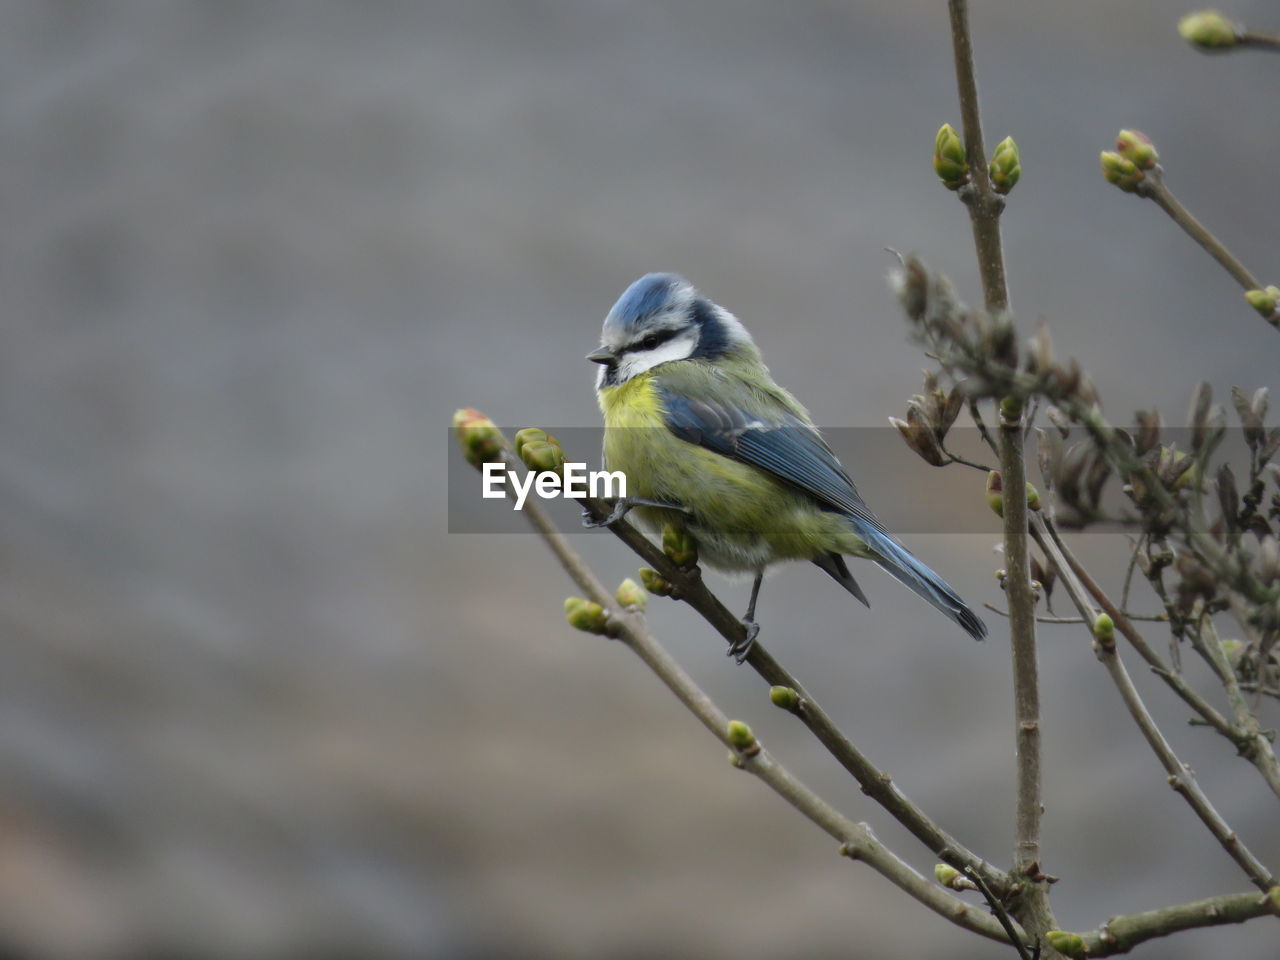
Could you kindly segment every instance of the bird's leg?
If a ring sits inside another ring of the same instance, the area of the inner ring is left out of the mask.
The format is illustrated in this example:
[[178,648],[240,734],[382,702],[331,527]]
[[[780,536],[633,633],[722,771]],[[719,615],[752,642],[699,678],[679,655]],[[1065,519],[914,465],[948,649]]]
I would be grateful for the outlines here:
[[729,647],[726,655],[733,656],[738,664],[743,663],[751,651],[760,630],[758,623],[754,619],[757,600],[763,579],[764,571],[762,570],[757,573],[753,583],[749,604],[746,614],[740,621],[746,630],[745,636],[741,639],[733,642]]
[[611,513],[602,520],[594,520],[588,510],[584,511],[583,526],[587,528],[607,527],[623,519],[630,510],[639,506],[646,506],[669,509],[679,511],[688,515],[692,515],[692,510],[682,505],[636,497],[622,497],[615,501]]

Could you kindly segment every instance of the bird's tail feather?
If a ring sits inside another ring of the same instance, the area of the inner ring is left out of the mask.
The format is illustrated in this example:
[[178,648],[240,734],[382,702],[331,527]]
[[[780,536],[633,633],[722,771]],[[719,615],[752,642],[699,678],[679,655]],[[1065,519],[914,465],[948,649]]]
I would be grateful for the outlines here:
[[866,606],[870,607],[869,601],[859,585],[851,575],[843,556],[833,552],[821,556],[813,560],[815,564],[825,571]]
[[937,574],[891,538],[876,530],[859,530],[859,533],[875,552],[874,561],[883,569],[962,627],[976,640],[983,640],[987,633],[986,625]]

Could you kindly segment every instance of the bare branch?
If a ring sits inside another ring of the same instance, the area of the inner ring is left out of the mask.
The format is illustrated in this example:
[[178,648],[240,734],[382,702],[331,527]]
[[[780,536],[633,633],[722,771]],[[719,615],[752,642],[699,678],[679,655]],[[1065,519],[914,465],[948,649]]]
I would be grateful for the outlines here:
[[[998,431],[998,452],[1003,483],[1003,522],[1015,699],[1017,764],[1017,802],[1014,871],[1030,880],[1023,893],[1020,918],[1037,933],[1054,926],[1039,865],[1041,802],[1039,685],[1035,630],[1035,595],[1031,585],[1027,539],[1027,508],[1022,405],[1019,397],[1008,397],[1002,402]],[[1009,301],[999,220],[1005,201],[993,191],[988,173],[966,0],[949,0],[948,4],[964,140],[972,182],[959,191],[969,211],[987,312],[995,316],[1007,313]]]
[[1242,263],[1206,228],[1189,212],[1173,194],[1164,182],[1161,168],[1157,164],[1137,186],[1135,192],[1152,200],[1181,228],[1199,245],[1207,252],[1246,290],[1258,289],[1262,285]]
[[1280,912],[1280,903],[1273,890],[1271,895],[1249,892],[1221,895],[1192,902],[1134,914],[1113,917],[1095,930],[1082,934],[1088,958],[1105,957],[1125,953],[1144,941],[1196,928],[1239,923],[1258,917]]

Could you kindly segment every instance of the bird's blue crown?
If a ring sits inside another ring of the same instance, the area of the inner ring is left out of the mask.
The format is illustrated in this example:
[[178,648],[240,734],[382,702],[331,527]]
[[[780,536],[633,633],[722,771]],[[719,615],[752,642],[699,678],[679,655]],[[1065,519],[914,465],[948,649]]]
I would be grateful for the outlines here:
[[644,321],[669,304],[674,293],[682,287],[688,288],[687,282],[677,275],[669,273],[650,273],[635,281],[622,295],[609,312],[604,323],[606,329],[615,329],[623,333],[637,328]]

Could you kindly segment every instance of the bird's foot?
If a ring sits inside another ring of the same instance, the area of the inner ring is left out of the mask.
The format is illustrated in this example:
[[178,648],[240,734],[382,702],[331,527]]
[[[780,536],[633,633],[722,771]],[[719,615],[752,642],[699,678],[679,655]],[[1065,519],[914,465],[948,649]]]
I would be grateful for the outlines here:
[[727,652],[728,656],[734,657],[736,663],[741,664],[745,661],[753,647],[760,630],[759,624],[752,619],[744,618],[740,621],[746,631],[743,637],[731,643]]
[[652,500],[636,497],[624,497],[616,500],[609,515],[602,519],[596,520],[588,509],[583,512],[583,526],[590,529],[601,527],[607,527],[623,519],[634,508],[640,506],[647,506],[674,510],[679,511],[687,515],[693,513],[690,509],[682,505]]

